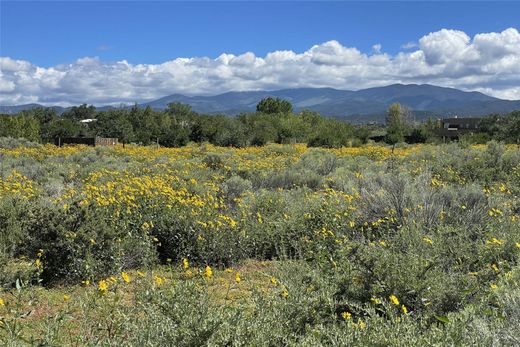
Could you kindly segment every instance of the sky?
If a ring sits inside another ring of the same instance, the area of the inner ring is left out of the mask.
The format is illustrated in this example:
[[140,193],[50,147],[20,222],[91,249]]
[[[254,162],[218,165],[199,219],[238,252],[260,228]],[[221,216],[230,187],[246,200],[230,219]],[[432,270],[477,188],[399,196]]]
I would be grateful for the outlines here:
[[86,102],[98,105],[139,102],[177,93],[192,95],[211,95],[234,90],[267,90],[304,87],[329,87],[352,90],[398,83],[427,83],[466,90],[475,90],[504,99],[520,99],[520,2],[426,2],[391,2],[297,2],[265,2],[237,1],[233,2],[105,1],[32,2],[0,0],[0,105],[10,105],[36,102],[47,105],[68,105]]

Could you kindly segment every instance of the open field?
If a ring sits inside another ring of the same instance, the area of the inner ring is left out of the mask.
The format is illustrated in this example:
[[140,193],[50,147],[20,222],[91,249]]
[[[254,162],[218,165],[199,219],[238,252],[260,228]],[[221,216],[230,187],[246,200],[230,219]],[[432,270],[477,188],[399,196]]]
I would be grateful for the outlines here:
[[520,149],[493,142],[481,146],[447,145],[420,145],[399,147],[371,146],[331,149],[312,149],[302,145],[273,145],[235,149],[202,144],[176,148],[161,148],[132,146],[109,148],[39,146],[0,139],[0,344],[9,346],[112,345],[174,346],[223,345],[243,346],[396,345],[520,345]]

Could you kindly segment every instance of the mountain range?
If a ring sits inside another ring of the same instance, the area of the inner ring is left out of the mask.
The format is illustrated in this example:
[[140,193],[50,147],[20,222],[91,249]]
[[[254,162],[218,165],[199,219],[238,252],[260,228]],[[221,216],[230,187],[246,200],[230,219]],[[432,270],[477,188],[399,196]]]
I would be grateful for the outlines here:
[[[399,102],[412,110],[418,120],[432,116],[437,117],[457,116],[461,117],[480,116],[492,113],[505,113],[520,109],[520,100],[504,100],[489,96],[479,92],[467,92],[452,88],[441,87],[425,84],[394,84],[388,86],[365,89],[356,91],[340,90],[329,88],[307,88],[287,89],[272,91],[254,91],[232,92],[211,96],[188,96],[180,94],[174,94],[155,100],[138,104],[142,107],[150,106],[154,109],[165,109],[169,103],[179,102],[191,105],[193,110],[200,113],[236,115],[242,112],[254,111],[258,102],[262,99],[269,96],[282,98],[291,102],[295,111],[306,109],[317,111],[324,115],[344,119],[352,122],[383,121],[388,106],[395,102]],[[0,113],[11,114],[24,110],[42,106],[37,104],[13,106],[0,106]],[[55,106],[56,112],[61,113],[66,109]],[[112,108],[111,105],[97,108],[103,110]]]

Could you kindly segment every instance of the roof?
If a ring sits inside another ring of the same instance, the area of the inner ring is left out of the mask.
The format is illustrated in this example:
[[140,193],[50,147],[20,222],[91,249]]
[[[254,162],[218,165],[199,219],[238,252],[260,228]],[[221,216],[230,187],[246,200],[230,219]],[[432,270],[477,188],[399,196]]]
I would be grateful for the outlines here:
[[481,120],[483,118],[471,118],[467,117],[469,118],[447,118],[440,120],[444,123],[455,124],[478,124]]

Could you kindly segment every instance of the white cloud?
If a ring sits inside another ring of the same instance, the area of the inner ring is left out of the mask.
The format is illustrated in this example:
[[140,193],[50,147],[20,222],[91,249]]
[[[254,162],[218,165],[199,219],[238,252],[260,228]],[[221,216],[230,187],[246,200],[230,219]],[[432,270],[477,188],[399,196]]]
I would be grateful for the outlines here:
[[305,52],[299,53],[288,50],[271,52],[264,57],[258,57],[252,52],[236,55],[224,53],[214,59],[207,57],[178,58],[159,64],[131,64],[125,60],[114,62],[105,62],[96,57],[83,57],[70,64],[62,64],[46,68],[37,66],[27,61],[0,57],[0,104],[6,105],[36,102],[48,105],[52,104],[67,105],[86,102],[99,105],[140,102],[175,93],[181,93],[189,95],[216,94],[234,90],[267,90],[302,87],[329,87],[352,90],[398,83],[426,83],[469,90],[478,90],[494,96],[509,99],[520,99],[520,33],[514,27],[497,33],[479,33],[472,38],[462,31],[444,29],[426,35],[418,40],[418,45],[410,43],[402,47],[407,50],[391,55],[383,52],[380,44],[374,45],[371,53],[366,54],[354,47],[347,47],[336,41],[329,41],[313,46]]
[[406,49],[410,49],[419,47],[417,43],[413,42],[408,42],[406,43],[402,45],[401,44],[401,48]]

